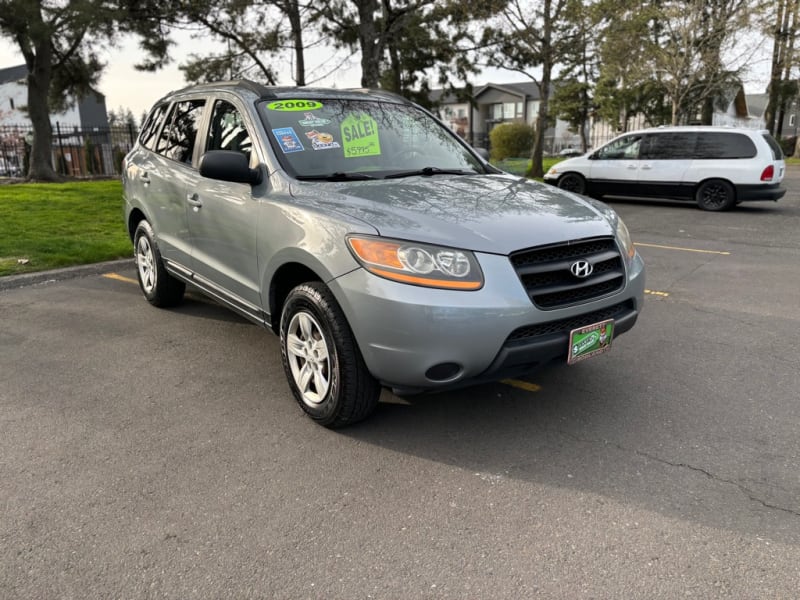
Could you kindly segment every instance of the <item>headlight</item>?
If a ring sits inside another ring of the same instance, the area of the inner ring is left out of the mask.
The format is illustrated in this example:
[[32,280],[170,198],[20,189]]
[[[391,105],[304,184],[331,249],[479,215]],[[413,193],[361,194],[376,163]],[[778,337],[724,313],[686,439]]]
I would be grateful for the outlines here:
[[362,236],[349,236],[347,242],[357,260],[366,270],[376,275],[399,282],[429,287],[462,290],[476,290],[481,288],[483,284],[482,272],[475,256],[469,251],[420,243],[382,238]]
[[628,230],[624,223],[621,219],[617,218],[616,235],[624,251],[627,256],[628,260],[632,259],[636,251]]

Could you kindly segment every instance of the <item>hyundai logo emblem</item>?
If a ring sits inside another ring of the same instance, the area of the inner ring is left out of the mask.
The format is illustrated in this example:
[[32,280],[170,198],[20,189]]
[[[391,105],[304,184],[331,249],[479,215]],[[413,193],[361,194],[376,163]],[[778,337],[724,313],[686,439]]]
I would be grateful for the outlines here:
[[585,260],[579,260],[570,265],[570,270],[573,275],[579,278],[585,278],[592,274],[593,270],[593,265]]

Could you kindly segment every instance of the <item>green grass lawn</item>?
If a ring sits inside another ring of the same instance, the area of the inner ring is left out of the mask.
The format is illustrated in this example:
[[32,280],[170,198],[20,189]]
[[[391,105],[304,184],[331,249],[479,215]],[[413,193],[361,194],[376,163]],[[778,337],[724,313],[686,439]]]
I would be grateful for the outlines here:
[[122,186],[118,180],[53,184],[16,184],[0,185],[0,276],[30,272],[130,257],[134,253],[123,222]]
[[[530,158],[510,158],[500,161],[492,161],[492,164],[505,171],[513,174],[523,176],[527,170],[531,163]],[[545,173],[555,164],[562,160],[562,158],[549,157],[551,158],[543,158],[543,168]]]

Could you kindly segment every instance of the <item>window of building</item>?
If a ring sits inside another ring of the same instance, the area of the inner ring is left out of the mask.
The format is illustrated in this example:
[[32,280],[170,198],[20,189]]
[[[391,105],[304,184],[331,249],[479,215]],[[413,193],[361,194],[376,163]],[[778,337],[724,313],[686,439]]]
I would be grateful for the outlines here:
[[491,105],[491,118],[494,120],[503,120],[503,104],[498,103]]
[[794,114],[790,115],[789,124],[790,128],[791,127],[795,126],[796,120],[796,116],[797,115]]

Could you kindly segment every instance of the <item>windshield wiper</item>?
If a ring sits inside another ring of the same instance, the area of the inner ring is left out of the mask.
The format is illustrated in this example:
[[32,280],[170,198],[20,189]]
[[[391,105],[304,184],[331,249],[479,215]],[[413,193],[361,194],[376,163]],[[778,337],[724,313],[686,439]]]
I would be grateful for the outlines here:
[[401,178],[413,176],[427,176],[451,174],[458,175],[474,174],[474,171],[468,171],[461,169],[445,169],[437,167],[426,167],[419,169],[399,172],[390,174],[385,176],[385,179]]
[[376,179],[374,176],[363,173],[353,172],[335,172],[330,174],[310,175],[297,175],[295,179],[302,180],[306,180],[341,181],[369,180]]

